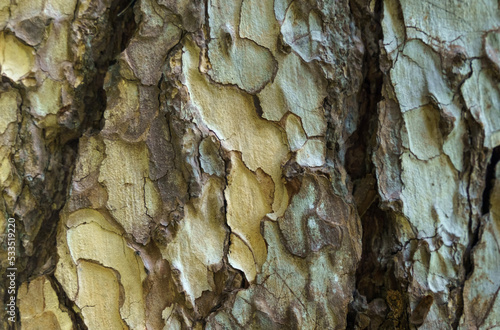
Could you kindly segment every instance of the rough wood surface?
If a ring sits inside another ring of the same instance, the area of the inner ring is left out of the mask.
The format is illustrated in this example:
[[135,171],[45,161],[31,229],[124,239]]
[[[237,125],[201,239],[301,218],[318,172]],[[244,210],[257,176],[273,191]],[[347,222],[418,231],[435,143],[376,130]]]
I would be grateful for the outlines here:
[[[498,1],[448,0],[192,0],[0,0],[0,183],[3,201],[0,205],[1,277],[7,279],[7,219],[16,218],[17,322],[0,319],[0,328],[27,329],[492,329],[500,326],[500,12]],[[7,281],[0,281],[0,300],[8,302]]]

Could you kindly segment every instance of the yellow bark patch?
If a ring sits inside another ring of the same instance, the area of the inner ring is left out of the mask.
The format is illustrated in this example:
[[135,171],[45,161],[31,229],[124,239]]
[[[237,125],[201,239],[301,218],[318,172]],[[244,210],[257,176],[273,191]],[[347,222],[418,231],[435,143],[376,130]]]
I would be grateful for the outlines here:
[[[64,288],[70,299],[74,300],[84,316],[85,323],[91,328],[101,329],[108,328],[107,325],[117,326],[125,323],[131,328],[145,328],[145,307],[142,284],[146,277],[142,261],[127,244],[120,231],[108,222],[100,212],[88,209],[83,209],[70,214],[65,220],[65,226],[61,228],[58,239],[58,248],[59,260],[56,271],[56,277]],[[102,310],[109,310],[119,309],[119,315],[108,320],[102,318]],[[118,295],[113,291],[116,286]],[[88,306],[96,306],[95,310]]]
[[61,84],[53,79],[47,78],[43,81],[41,86],[35,91],[28,94],[28,98],[32,111],[37,115],[41,117],[45,117],[49,114],[57,114],[61,106]]
[[210,285],[212,275],[207,267],[219,264],[222,261],[226,232],[223,226],[223,217],[221,211],[223,207],[222,184],[218,179],[211,178],[204,186],[201,197],[190,201],[185,207],[185,215],[175,239],[162,251],[163,256],[171,263],[172,267],[180,271],[180,280],[184,290],[193,304],[195,299],[201,296],[203,291],[212,289]]
[[78,285],[80,289],[75,303],[80,307],[85,323],[89,329],[127,329],[120,316],[120,285],[114,271],[94,263],[86,261],[81,261],[78,266]]
[[1,32],[0,35],[0,63],[2,75],[4,75],[17,82],[18,81],[25,76],[32,70],[34,63],[34,52],[33,48],[23,44],[19,39],[12,35]]
[[0,134],[3,134],[6,130],[9,124],[15,122],[17,119],[18,100],[19,96],[18,92],[14,90],[9,90],[11,91],[5,92],[0,94]]
[[72,321],[67,312],[60,309],[60,303],[55,291],[47,278],[43,276],[36,279],[28,283],[26,282],[21,285],[18,292],[18,305],[23,329],[55,329],[68,330],[73,329]]
[[105,140],[106,150],[106,156],[101,167],[99,179],[106,187],[109,195],[108,199],[107,206],[113,216],[123,227],[126,232],[133,235],[138,242],[145,243],[149,237],[149,223],[150,219],[147,215],[146,211],[144,187],[149,168],[147,148],[142,144],[132,144],[120,141]]
[[[271,210],[272,197],[269,193],[270,188],[272,188],[272,180],[264,175],[257,176],[248,169],[239,158],[236,153],[232,153],[231,158],[231,169],[228,186],[225,192],[227,203],[227,222],[233,233],[237,235],[245,244],[241,244],[231,245],[230,250],[234,264],[233,266],[237,268],[242,268],[249,280],[255,278],[256,270],[260,271],[260,267],[264,264],[267,254],[266,244],[260,232],[260,227],[261,221]],[[253,256],[253,262],[249,261],[243,262],[249,255]],[[246,250],[250,249],[250,254]]]
[[231,233],[230,242],[230,248],[228,256],[228,260],[231,266],[244,272],[247,279],[250,283],[254,283],[257,273],[257,269],[254,257],[248,246],[237,236]]
[[[197,105],[204,124],[220,138],[224,148],[241,152],[243,161],[250,170],[255,171],[259,168],[272,177],[275,187],[273,207],[274,217],[282,215],[288,203],[288,196],[281,178],[281,163],[286,160],[288,149],[285,136],[277,125],[259,117],[257,113],[251,96],[235,88],[217,85],[212,83],[198,71],[199,57],[199,49],[193,43],[188,41],[183,56],[184,73],[192,101]],[[219,96],[215,99],[213,95]]]

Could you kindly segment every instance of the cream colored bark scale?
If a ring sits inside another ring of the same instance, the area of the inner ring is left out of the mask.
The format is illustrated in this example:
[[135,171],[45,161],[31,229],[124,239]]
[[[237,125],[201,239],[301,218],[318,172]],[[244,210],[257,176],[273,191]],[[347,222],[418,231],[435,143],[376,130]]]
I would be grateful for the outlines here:
[[222,185],[219,179],[210,179],[204,186],[201,197],[186,205],[185,216],[176,237],[166,248],[162,249],[162,254],[180,274],[180,281],[188,299],[195,305],[195,299],[200,297],[203,291],[214,289],[210,285],[213,275],[209,269],[220,267],[224,253],[224,244],[226,233],[223,227],[223,218],[220,211],[223,206]]
[[44,275],[29,283],[24,283],[20,286],[17,299],[20,312],[22,316],[21,321],[24,329],[42,329],[40,328],[68,330],[73,329],[73,323],[67,311],[61,309],[59,299],[50,282]]
[[34,49],[25,45],[17,38],[11,34],[3,32],[0,35],[0,63],[2,75],[5,75],[16,82],[27,75],[33,68],[34,64]]
[[[145,323],[145,315],[142,283],[146,276],[141,260],[127,245],[120,230],[111,225],[98,211],[87,209],[82,209],[69,215],[65,224],[68,229],[63,229],[60,233],[62,240],[67,242],[67,246],[59,245],[59,252],[60,258],[56,272],[56,276],[66,290],[82,312],[85,322],[89,327],[96,328],[107,326],[127,325],[132,328],[142,328]],[[102,315],[102,308],[109,308],[110,313],[115,313],[113,317]],[[109,286],[109,290],[101,290]],[[90,237],[92,244],[88,244]]]

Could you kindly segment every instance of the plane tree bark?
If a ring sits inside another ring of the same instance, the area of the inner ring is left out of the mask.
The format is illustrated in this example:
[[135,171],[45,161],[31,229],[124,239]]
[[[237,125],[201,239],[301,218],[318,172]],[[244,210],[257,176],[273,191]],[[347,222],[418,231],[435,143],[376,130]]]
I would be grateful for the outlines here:
[[10,299],[8,273],[9,219],[16,219],[16,323],[2,317],[2,328],[46,329],[345,329],[489,329],[500,324],[499,232],[500,228],[500,22],[498,1],[326,0],[236,0],[141,0],[37,1],[0,0],[0,182],[3,202],[0,206],[1,273],[0,298],[7,304]]

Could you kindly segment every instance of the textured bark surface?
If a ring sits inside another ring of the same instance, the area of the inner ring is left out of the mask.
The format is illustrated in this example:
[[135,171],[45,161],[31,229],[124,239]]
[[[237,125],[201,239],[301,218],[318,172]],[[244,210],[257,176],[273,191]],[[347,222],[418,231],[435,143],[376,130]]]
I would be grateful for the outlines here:
[[[1,318],[0,328],[49,329],[491,329],[500,326],[500,14],[497,0],[309,0],[137,0],[0,0],[0,187],[1,278],[7,278],[7,218],[17,219],[17,323]],[[7,281],[0,281],[0,300],[8,302]]]

